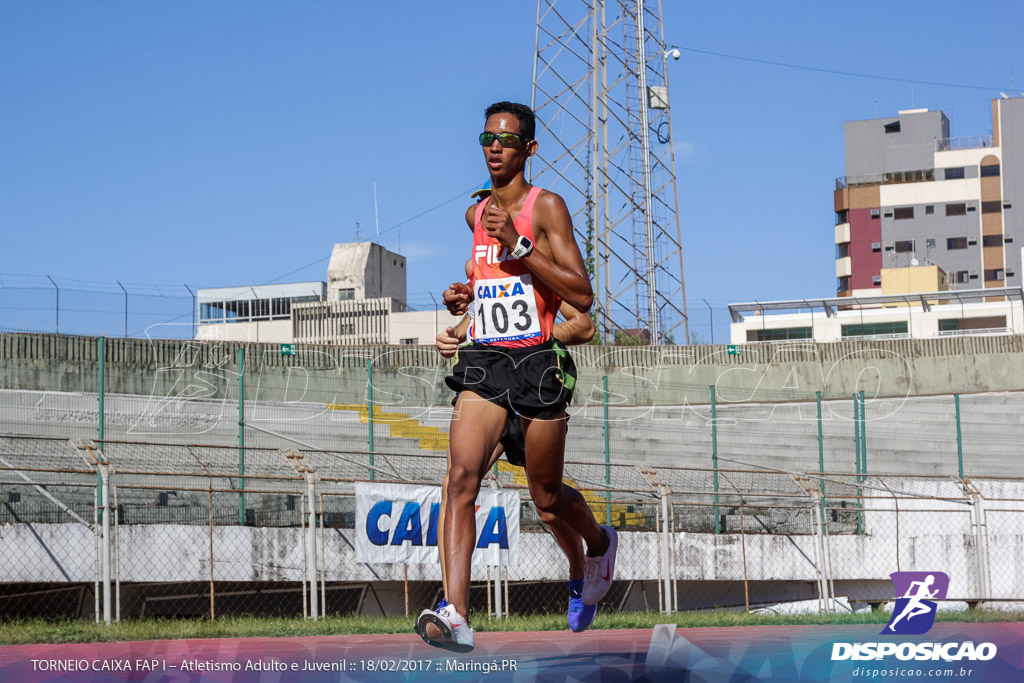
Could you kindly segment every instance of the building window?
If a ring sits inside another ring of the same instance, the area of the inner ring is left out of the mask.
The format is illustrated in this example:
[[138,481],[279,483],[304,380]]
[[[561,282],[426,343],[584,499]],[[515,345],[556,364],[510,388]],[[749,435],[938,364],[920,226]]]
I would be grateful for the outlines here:
[[901,130],[901,124],[899,120],[886,124],[884,124],[884,130],[885,134],[895,133],[899,133]]
[[925,207],[925,211],[926,215],[930,215],[934,214],[934,205],[926,205]]
[[965,167],[952,167],[944,169],[944,177],[946,180],[955,179],[965,179]]
[[355,323],[341,323],[339,326],[339,334],[344,335],[355,335]]
[[808,340],[812,340],[812,332],[810,327],[796,327],[792,328],[761,329],[756,330],[755,340],[760,342],[767,341]]
[[895,220],[914,219],[914,207],[899,207],[894,210],[894,214],[893,216]]
[[982,237],[982,241],[983,247],[999,247],[1003,246],[1003,239],[1002,235],[987,235]]
[[849,276],[845,276],[838,279],[837,291],[840,292],[849,291]]
[[403,338],[399,340],[401,345],[418,345],[418,338]]
[[842,325],[842,338],[852,338],[874,336],[886,336],[907,335],[908,324],[905,320],[895,322]]
[[872,252],[876,253],[881,251],[881,243],[879,242],[874,242],[871,244]]
[[1004,235],[1004,243],[1008,244],[1013,242],[1013,235],[1009,234],[1005,234],[1007,235]]
[[873,219],[878,219],[880,216],[880,209],[871,209],[870,212],[870,218]]
[[954,282],[960,284],[968,282],[969,276],[968,271],[957,271],[954,275]]
[[872,277],[872,284],[877,286],[881,284],[881,275],[877,275]]
[[936,240],[933,238],[928,238],[930,239],[926,239],[926,248],[935,248],[936,244]]
[[984,272],[984,277],[985,281],[1004,281],[1005,278],[1003,269],[986,269]]
[[994,177],[1000,175],[1000,165],[996,164],[995,165],[981,166],[980,171],[980,177]]
[[848,222],[848,210],[842,210],[835,213],[836,221],[836,225]]
[[975,271],[970,271],[969,274],[969,279],[971,280],[978,279],[978,273]]
[[956,237],[952,238],[947,238],[947,250],[958,250],[967,248],[967,237]]
[[945,205],[945,216],[961,216],[966,215],[967,209],[966,203],[954,203]]
[[353,300],[355,297],[355,288],[343,288],[338,290],[338,300]]
[[844,258],[849,256],[849,244],[847,243],[836,246],[836,259]]
[[1009,267],[1007,267],[1005,271],[1005,276],[1006,278],[1013,277],[1015,273],[1014,272],[1013,268]]
[[969,212],[976,212],[977,210],[977,206],[975,202],[969,202],[967,205],[966,211]]
[[993,201],[983,201],[981,205],[982,213],[1000,213],[1002,208],[1000,200],[995,200]]
[[1004,201],[1002,207],[1004,209],[1011,209],[1012,207],[1012,203],[1007,201]]
[[895,251],[899,253],[915,252],[915,244],[913,240],[908,240],[906,241],[896,241],[894,244]]

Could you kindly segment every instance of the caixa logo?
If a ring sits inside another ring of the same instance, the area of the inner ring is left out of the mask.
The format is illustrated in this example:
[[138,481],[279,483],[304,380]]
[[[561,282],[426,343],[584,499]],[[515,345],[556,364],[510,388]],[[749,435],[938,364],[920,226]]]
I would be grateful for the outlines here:
[[[372,544],[378,546],[392,545],[399,546],[406,542],[416,546],[437,546],[437,531],[440,503],[431,503],[427,526],[426,538],[424,538],[420,503],[415,501],[404,502],[396,523],[388,525],[383,518],[390,518],[392,522],[394,503],[390,500],[381,500],[372,506],[366,518],[365,530],[367,537]],[[480,527],[476,548],[486,548],[496,543],[500,549],[509,550],[508,527],[505,507],[495,505],[490,508],[486,522]]]
[[[948,592],[950,578],[943,572],[931,571],[927,572],[895,572],[890,574],[896,598],[892,616],[880,635],[920,635],[926,633],[933,627],[937,610],[937,600],[945,600]],[[914,643],[878,642],[856,643],[834,643],[831,660],[879,660],[893,655],[900,660],[986,661],[995,657],[998,648],[992,643],[982,643],[978,644],[969,641],[940,643],[936,642]]]

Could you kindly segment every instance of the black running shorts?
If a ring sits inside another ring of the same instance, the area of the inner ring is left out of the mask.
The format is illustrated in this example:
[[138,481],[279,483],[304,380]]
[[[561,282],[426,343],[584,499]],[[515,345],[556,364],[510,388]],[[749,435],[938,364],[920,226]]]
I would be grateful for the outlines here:
[[459,349],[451,375],[445,378],[447,386],[457,393],[468,390],[506,409],[511,416],[522,415],[529,418],[550,419],[561,415],[571,400],[576,377],[576,367],[564,345],[552,339],[543,344],[527,347],[508,348],[495,345],[471,344]]

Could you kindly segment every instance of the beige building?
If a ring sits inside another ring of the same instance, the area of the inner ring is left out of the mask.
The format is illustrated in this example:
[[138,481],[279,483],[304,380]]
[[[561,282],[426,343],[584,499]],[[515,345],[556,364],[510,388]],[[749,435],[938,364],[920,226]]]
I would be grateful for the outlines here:
[[199,319],[197,338],[274,343],[306,343],[352,345],[379,344],[432,344],[437,332],[457,322],[446,310],[408,311],[406,304],[406,258],[372,242],[334,244],[328,268],[326,282],[313,282],[202,289],[198,291]]

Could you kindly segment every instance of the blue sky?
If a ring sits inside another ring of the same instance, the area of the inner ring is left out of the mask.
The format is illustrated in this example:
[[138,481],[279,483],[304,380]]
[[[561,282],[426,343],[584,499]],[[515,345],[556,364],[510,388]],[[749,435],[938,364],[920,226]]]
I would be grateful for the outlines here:
[[[481,183],[486,173],[476,139],[485,105],[504,98],[529,102],[536,13],[534,2],[286,1],[70,2],[4,0],[0,10],[0,274],[46,276],[89,281],[208,287],[324,279],[332,243],[354,240],[357,221],[364,239],[374,236],[373,182],[377,184],[382,245],[408,256],[410,303],[422,308],[459,273],[470,248],[462,198],[428,211]],[[843,121],[893,115],[912,106],[946,110],[956,137],[991,133],[990,99],[1002,91],[1024,88],[1023,2],[675,2],[663,1],[665,40],[688,50],[669,66],[687,290],[693,330],[708,339],[706,299],[716,308],[716,342],[725,337],[725,302],[827,296],[835,293],[832,194],[834,178],[843,174]],[[695,50],[918,82],[889,81],[804,70],[704,54]],[[927,86],[924,81],[979,87]]]

